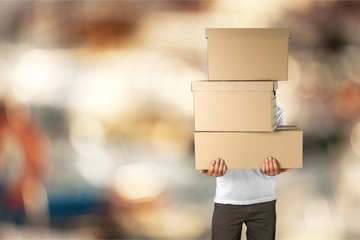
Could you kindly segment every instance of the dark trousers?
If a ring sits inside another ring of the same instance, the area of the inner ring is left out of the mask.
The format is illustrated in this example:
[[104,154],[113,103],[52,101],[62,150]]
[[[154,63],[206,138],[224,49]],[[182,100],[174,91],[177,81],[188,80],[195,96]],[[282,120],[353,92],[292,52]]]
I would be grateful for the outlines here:
[[212,224],[212,240],[239,240],[241,236],[243,223],[247,228],[246,235],[248,240],[275,240],[276,222],[276,199],[275,201],[248,205],[239,205],[221,204],[215,203]]

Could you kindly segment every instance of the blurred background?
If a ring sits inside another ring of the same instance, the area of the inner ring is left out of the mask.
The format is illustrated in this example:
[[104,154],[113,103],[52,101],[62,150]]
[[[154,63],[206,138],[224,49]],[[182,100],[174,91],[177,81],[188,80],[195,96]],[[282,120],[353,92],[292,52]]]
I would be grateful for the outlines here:
[[289,81],[280,82],[277,93],[278,105],[286,111],[288,125],[298,125],[304,132],[304,168],[277,177],[278,213],[277,239],[360,239],[359,217],[360,211],[360,1],[299,1],[277,0],[271,1],[191,0],[95,1],[0,1],[0,238],[15,239],[209,239],[213,206],[215,179],[198,173],[194,169],[192,96],[191,81],[207,79],[207,43],[205,37],[205,27],[287,27],[291,29],[289,60]]

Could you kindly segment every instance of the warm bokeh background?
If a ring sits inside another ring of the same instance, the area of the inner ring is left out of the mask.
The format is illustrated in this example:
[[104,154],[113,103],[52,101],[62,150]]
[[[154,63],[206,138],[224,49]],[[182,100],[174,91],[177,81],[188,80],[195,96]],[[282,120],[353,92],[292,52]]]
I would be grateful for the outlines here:
[[277,239],[360,239],[360,189],[360,1],[331,1],[189,0],[95,1],[0,1],[0,180],[0,238],[85,239],[131,238],[148,239],[208,239],[213,205],[214,179],[194,171],[192,94],[191,81],[207,79],[205,27],[291,27],[289,66],[289,81],[281,82],[277,94],[278,103],[286,112],[289,125],[296,125],[304,130],[304,168],[278,176],[278,224]]

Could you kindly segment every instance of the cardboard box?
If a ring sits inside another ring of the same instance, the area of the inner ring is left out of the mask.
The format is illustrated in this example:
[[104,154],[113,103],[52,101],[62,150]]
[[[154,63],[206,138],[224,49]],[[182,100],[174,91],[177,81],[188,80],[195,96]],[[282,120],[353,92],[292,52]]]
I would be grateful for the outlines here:
[[192,83],[192,89],[194,97],[194,115],[195,131],[272,131],[277,127],[276,114],[276,96],[275,91],[277,88],[277,81],[252,81],[222,82],[200,81],[196,81]]
[[258,29],[251,28],[247,29],[225,28],[209,28],[205,30],[206,34],[208,48],[208,66],[209,80],[219,81],[230,80],[288,80],[288,43],[290,36],[290,29],[280,28]]
[[196,169],[208,169],[212,160],[219,158],[224,159],[229,169],[259,169],[262,165],[266,157],[271,156],[277,159],[281,168],[302,168],[303,134],[301,130],[296,127],[288,126],[279,127],[273,132],[260,132],[256,133],[250,132],[194,132],[195,148],[195,162]]

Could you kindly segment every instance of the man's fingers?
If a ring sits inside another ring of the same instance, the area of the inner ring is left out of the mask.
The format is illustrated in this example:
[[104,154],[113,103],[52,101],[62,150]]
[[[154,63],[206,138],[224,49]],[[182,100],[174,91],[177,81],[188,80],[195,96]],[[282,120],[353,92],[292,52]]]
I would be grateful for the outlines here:
[[276,159],[273,158],[273,168],[275,173],[278,173],[279,171],[279,169]]
[[269,163],[269,159],[265,159],[265,172],[268,172],[266,173],[270,172]]
[[226,173],[227,166],[225,165],[225,161],[223,159],[219,158],[215,160],[214,166],[214,170],[211,175],[216,177],[224,175],[225,171]]
[[262,172],[265,173],[266,171],[266,160],[265,158],[264,162],[261,167]]
[[227,170],[227,167],[225,163],[223,167],[222,175],[224,175]]
[[218,158],[216,162],[215,168],[214,170],[214,174],[212,175],[216,176],[220,176],[224,174],[223,173],[225,165],[225,161],[222,159]]
[[221,174],[223,170],[224,165],[224,161],[221,159],[219,159],[219,165],[218,169],[217,174]]
[[226,171],[227,167],[224,160],[222,159],[220,159],[220,165],[218,173],[220,175],[224,175],[224,174]]
[[272,157],[268,157],[268,161],[269,169],[270,172],[274,172],[274,166],[273,162],[274,162]]
[[205,173],[211,176],[217,177],[220,176],[224,175],[227,170],[227,167],[224,160],[220,158],[218,158],[212,161],[208,170],[204,169],[197,170],[201,173]]
[[261,167],[261,171],[267,175],[272,176],[274,176],[284,172],[290,172],[293,170],[290,168],[280,168],[280,167],[276,159],[271,156],[270,156],[266,158],[265,158],[264,162]]
[[216,162],[217,161],[213,160],[208,171],[207,170],[207,174],[212,175],[214,171]]
[[216,174],[218,173],[220,165],[220,161],[221,161],[218,157],[218,160],[217,158],[214,165],[214,169],[213,173]]

